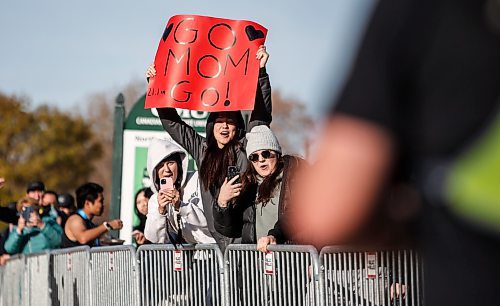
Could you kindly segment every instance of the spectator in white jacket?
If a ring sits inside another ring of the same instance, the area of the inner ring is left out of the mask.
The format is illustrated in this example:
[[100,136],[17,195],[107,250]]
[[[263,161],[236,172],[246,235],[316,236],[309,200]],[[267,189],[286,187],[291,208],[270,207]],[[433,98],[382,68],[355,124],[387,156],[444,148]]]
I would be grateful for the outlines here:
[[[186,184],[188,158],[183,149],[171,141],[153,138],[148,149],[147,169],[152,182],[151,189],[154,193],[148,201],[148,211],[144,233],[147,240],[153,243],[215,243],[208,229],[201,198],[197,197],[185,197],[183,202],[183,189]],[[161,187],[159,182],[163,179],[171,180],[174,186]]]

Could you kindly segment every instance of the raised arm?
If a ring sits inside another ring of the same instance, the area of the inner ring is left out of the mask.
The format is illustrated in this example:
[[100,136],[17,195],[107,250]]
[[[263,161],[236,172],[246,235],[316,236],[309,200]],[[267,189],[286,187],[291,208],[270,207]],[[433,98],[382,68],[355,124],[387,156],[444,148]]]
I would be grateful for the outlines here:
[[[177,112],[176,108],[158,108],[157,110],[163,127],[168,134],[196,160],[200,160],[203,152],[203,145],[206,139],[200,135],[190,126],[184,122]],[[156,76],[156,71],[154,63],[147,68],[146,76],[148,80]]]
[[[92,241],[98,238],[109,230],[102,224],[93,228],[89,229],[85,226],[84,222],[81,218],[76,215],[72,215],[68,220],[65,226],[66,233],[71,240],[72,236],[80,244],[87,244]],[[118,220],[107,221],[113,229],[118,230],[122,228],[122,222]],[[67,234],[69,230],[70,235]]]
[[258,83],[255,101],[254,108],[251,114],[247,130],[250,131],[254,126],[261,125],[267,125],[269,126],[272,120],[272,108],[271,87],[269,79],[269,76],[266,71],[266,65],[269,55],[266,50],[265,46],[261,46],[258,51],[256,56],[259,61],[260,59],[260,66]]

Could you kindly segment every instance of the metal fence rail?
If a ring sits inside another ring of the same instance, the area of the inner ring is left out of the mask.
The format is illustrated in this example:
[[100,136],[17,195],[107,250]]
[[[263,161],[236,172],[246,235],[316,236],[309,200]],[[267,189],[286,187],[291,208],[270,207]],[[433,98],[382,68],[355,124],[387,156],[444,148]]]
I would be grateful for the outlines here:
[[151,305],[313,305],[381,306],[385,305],[423,306],[423,263],[417,252],[403,249],[375,249],[371,251],[346,247],[324,247],[319,255],[314,247],[293,245],[270,245],[268,254],[256,251],[256,245],[229,245],[224,256],[215,244],[174,246],[165,244],[141,246],[136,253],[132,246],[119,246],[90,248],[86,246],[27,255],[14,255],[0,268],[0,306],[21,305],[124,305],[128,306]]
[[51,297],[52,305],[73,305],[86,306],[90,305],[90,292],[89,279],[90,265],[89,261],[90,257],[90,248],[85,246],[50,251],[51,259],[51,286],[52,290]]
[[3,306],[2,297],[3,299],[4,287],[4,280],[5,270],[5,266],[1,265],[3,266],[0,266],[0,306]]
[[128,246],[115,246],[92,248],[90,252],[91,259],[90,284],[92,305],[120,305],[139,306],[139,283],[136,256],[134,246]]
[[26,255],[25,256],[24,290],[23,288],[24,296],[23,305],[37,305],[44,306],[44,305],[51,306],[51,301],[50,293],[51,291],[49,278],[50,272],[50,255],[49,251],[37,253]]
[[216,244],[196,245],[182,245],[176,250],[173,245],[163,245],[147,245],[139,247],[137,256],[139,261],[140,269],[141,305],[223,305],[223,256]]
[[371,251],[342,247],[326,247],[321,250],[320,256],[324,273],[325,305],[405,305],[418,306],[422,305],[422,265],[420,257],[414,250],[375,250]]
[[2,286],[0,289],[1,296],[0,297],[0,306],[23,305],[23,283],[25,266],[24,257],[23,255],[13,255],[7,262],[3,270],[3,277]]
[[225,270],[226,282],[225,286],[226,298],[226,305],[321,305],[322,300],[320,297],[322,293],[319,274],[319,260],[317,250],[312,246],[270,245],[268,255],[256,250],[256,245],[231,245],[226,249],[225,258]]

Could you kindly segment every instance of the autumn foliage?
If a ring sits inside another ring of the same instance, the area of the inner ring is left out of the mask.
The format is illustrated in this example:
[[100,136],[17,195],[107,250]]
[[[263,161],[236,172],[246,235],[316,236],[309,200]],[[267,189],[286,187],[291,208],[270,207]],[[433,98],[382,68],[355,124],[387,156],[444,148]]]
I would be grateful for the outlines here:
[[96,140],[95,135],[88,122],[78,115],[61,112],[56,108],[41,106],[32,110],[25,99],[14,96],[7,96],[0,93],[0,176],[5,177],[7,182],[1,193],[2,206],[5,202],[16,200],[25,194],[27,183],[34,180],[42,180],[48,189],[52,189],[60,192],[73,192],[76,187],[87,181],[94,169],[94,162],[102,157],[102,145]]

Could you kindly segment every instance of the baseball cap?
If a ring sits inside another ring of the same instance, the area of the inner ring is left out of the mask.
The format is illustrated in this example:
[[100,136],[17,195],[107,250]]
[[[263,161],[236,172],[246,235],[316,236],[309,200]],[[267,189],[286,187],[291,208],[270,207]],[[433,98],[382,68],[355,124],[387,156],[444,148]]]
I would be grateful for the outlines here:
[[71,194],[67,193],[66,193],[58,195],[58,199],[59,207],[68,208],[73,207],[75,206],[75,202],[74,198]]
[[45,191],[45,186],[43,182],[39,181],[32,181],[34,182],[30,182],[27,187],[27,192],[39,190],[40,191]]

